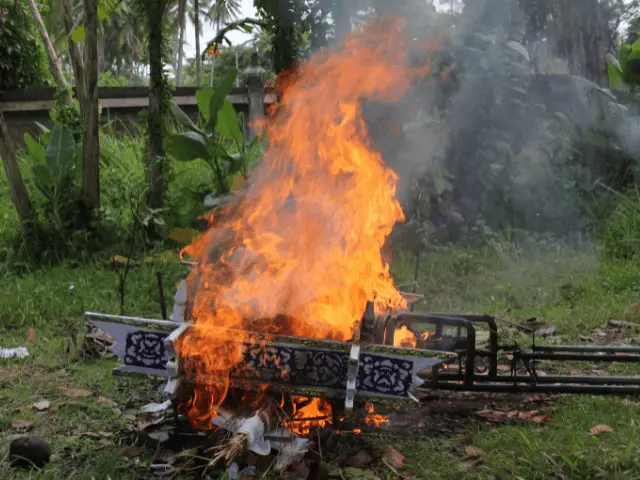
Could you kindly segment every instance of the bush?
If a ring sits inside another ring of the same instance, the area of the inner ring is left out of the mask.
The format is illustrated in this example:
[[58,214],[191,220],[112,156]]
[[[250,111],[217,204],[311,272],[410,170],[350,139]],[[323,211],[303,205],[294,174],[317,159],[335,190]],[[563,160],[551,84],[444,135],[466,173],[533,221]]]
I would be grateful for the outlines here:
[[602,242],[604,254],[609,258],[630,260],[635,257],[640,257],[640,190],[637,186],[623,194],[618,195],[619,201],[615,209],[605,223]]
[[23,0],[16,0],[13,5],[5,9],[4,21],[0,26],[0,91],[12,89],[20,89],[30,86],[49,86],[51,82],[46,55],[38,32]]

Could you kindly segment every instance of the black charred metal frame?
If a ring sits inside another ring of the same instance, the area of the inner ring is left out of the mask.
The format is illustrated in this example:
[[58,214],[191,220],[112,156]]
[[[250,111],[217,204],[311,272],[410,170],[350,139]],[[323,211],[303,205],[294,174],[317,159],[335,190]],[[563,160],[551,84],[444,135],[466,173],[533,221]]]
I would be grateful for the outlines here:
[[[612,395],[627,395],[640,394],[640,376],[539,375],[536,370],[539,361],[571,362],[580,361],[599,363],[640,363],[640,346],[536,345],[535,332],[531,330],[532,340],[530,348],[525,349],[516,341],[504,344],[500,342],[496,318],[488,315],[427,313],[406,312],[377,319],[372,331],[375,342],[393,346],[395,330],[404,326],[416,335],[416,348],[439,349],[453,351],[458,354],[457,368],[434,367],[422,388],[441,390],[517,393],[521,392]],[[476,346],[476,327],[488,327],[489,336],[486,346]],[[501,357],[505,358],[506,363],[511,369],[505,373],[500,373],[498,367]],[[445,327],[454,327],[455,335],[445,335]],[[430,336],[424,340],[420,334],[425,331],[430,331]],[[478,371],[485,365],[484,371]]]

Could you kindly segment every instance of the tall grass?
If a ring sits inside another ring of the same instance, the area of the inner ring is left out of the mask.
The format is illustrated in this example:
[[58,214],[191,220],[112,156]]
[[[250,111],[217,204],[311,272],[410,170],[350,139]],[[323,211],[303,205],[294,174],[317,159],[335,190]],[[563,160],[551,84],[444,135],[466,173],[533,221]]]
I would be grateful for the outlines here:
[[640,188],[635,186],[623,194],[617,194],[618,203],[610,217],[605,220],[604,225],[602,241],[604,254],[610,258],[629,259],[640,256]]

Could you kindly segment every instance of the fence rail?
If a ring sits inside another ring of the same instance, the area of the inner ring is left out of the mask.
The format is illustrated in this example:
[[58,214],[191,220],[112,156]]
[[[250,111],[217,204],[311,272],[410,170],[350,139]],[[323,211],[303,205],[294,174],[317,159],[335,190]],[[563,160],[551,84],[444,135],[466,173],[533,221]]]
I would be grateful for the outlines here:
[[[11,136],[18,145],[22,146],[25,132],[37,132],[37,122],[51,127],[49,112],[55,105],[55,88],[35,88],[33,89],[4,91],[0,93],[0,109],[3,113]],[[123,124],[141,122],[140,112],[149,106],[149,89],[145,87],[100,87],[99,94],[103,119],[122,120]],[[262,95],[255,96],[256,91],[247,87],[232,89],[227,98],[246,120],[243,128],[248,129],[256,115],[263,114],[268,106],[276,101],[276,94],[271,90],[262,89]],[[172,90],[173,101],[194,119],[198,113],[195,87],[183,87]],[[262,107],[250,108],[252,98],[254,102],[263,103]]]

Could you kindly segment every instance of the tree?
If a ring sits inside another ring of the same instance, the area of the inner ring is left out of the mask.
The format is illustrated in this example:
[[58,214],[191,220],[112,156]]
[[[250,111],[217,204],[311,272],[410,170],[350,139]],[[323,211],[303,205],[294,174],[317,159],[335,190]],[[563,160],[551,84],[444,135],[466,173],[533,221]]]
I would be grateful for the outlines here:
[[100,155],[99,132],[99,110],[98,79],[99,75],[98,58],[98,0],[84,0],[85,14],[85,26],[86,36],[84,52],[84,63],[82,83],[83,98],[81,102],[84,125],[82,184],[82,190],[83,198],[87,205],[93,209],[99,209],[100,205],[99,159]]
[[47,53],[50,63],[51,71],[55,80],[58,90],[65,91],[65,103],[70,104],[72,103],[72,97],[68,90],[68,86],[59,60],[41,16],[34,0],[27,0]]
[[0,25],[0,91],[12,89],[21,89],[30,86],[50,86],[50,75],[46,53],[38,36],[38,32],[28,13],[24,7],[24,0],[15,2],[4,10],[3,21]]
[[7,126],[1,111],[0,112],[0,155],[3,161],[4,170],[8,180],[12,201],[14,204],[20,220],[23,225],[30,221],[33,217],[33,210],[26,187],[21,174],[17,160],[15,149],[8,131]]
[[79,101],[81,112],[85,103],[84,65],[82,48],[81,43],[69,40],[74,30],[76,22],[74,11],[73,0],[62,0],[63,4],[64,18],[64,23],[66,34],[68,38],[68,47],[75,79],[76,94]]
[[[20,89],[34,85],[47,85],[49,77],[46,56],[40,42],[37,37],[37,31],[24,10],[22,1],[17,1],[3,13],[2,22],[0,22],[0,90]],[[11,198],[19,218],[23,225],[32,220],[34,216],[34,211],[19,166],[16,156],[16,151],[8,130],[2,111],[0,111],[0,155],[9,186]]]
[[193,14],[192,21],[195,27],[195,63],[196,74],[195,76],[196,80],[195,85],[200,88],[201,74],[200,42],[201,27],[200,18],[200,4],[199,0],[193,0]]
[[164,201],[164,178],[163,174],[164,152],[163,142],[164,132],[164,113],[167,107],[167,98],[168,92],[163,64],[164,58],[164,17],[168,4],[168,0],[137,0],[139,5],[146,17],[147,41],[150,75],[149,105],[147,126],[148,130],[148,155],[147,164],[148,186],[148,206],[153,209],[159,209],[163,207]]
[[175,70],[176,86],[181,86],[182,82],[182,74],[184,42],[186,24],[187,8],[187,0],[178,0],[178,45],[177,56],[175,66]]
[[[241,8],[239,0],[215,0],[213,7],[209,10],[208,17],[211,19],[217,33],[221,30],[223,24],[231,21],[237,18],[240,12]],[[213,80],[215,65],[215,57],[212,57],[210,76],[210,86],[213,86]]]

